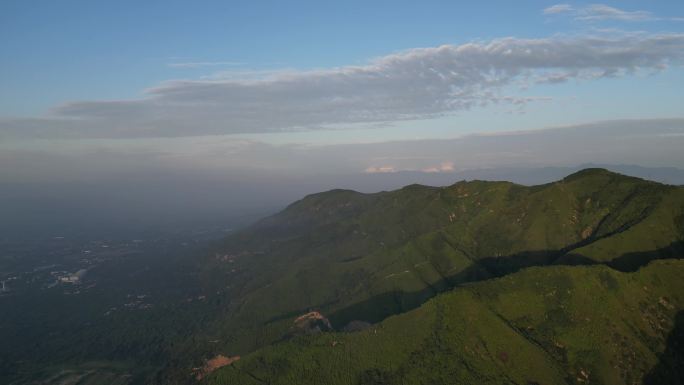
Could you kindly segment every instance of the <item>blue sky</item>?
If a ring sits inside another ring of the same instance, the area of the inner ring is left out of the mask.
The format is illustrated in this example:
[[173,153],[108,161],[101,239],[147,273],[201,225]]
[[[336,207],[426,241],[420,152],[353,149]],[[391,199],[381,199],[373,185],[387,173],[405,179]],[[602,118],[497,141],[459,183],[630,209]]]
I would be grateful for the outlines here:
[[[244,70],[325,68],[366,63],[369,59],[402,50],[513,36],[520,38],[546,37],[561,33],[581,33],[600,28],[613,28],[670,32],[684,30],[684,22],[664,20],[626,23],[614,20],[588,23],[575,21],[568,17],[551,17],[542,14],[542,10],[556,3],[547,1],[489,1],[467,2],[443,1],[356,1],[334,2],[306,1],[271,2],[261,1],[145,1],[94,2],[90,1],[9,1],[0,2],[0,116],[32,116],[44,113],[56,105],[73,100],[140,98],[142,90],[169,79],[199,78],[223,70]],[[684,4],[680,1],[621,1],[606,4],[630,11],[645,10],[658,17],[684,16]],[[227,63],[186,68],[170,67],[169,63]],[[589,3],[573,3],[577,8]]]
[[[231,165],[248,168],[269,158],[281,165],[294,157],[282,155],[283,146],[335,145],[447,138],[589,124],[602,121],[644,121],[645,131],[659,118],[676,125],[684,115],[684,1],[622,1],[618,2],[508,1],[354,1],[334,2],[308,1],[27,1],[7,0],[0,3],[0,145],[8,159],[22,159],[26,150],[42,153],[80,152],[94,158],[102,149],[119,154],[165,154],[175,160],[193,154],[192,163],[223,162],[215,157],[217,152],[233,154],[240,146],[251,152],[256,144],[271,148],[261,159],[230,159]],[[355,169],[392,166],[374,163],[371,152],[365,164],[354,164]],[[436,164],[452,162],[446,154]],[[215,142],[227,144],[217,150]]]
[[[331,2],[309,1],[204,1],[200,2],[180,1],[8,1],[0,3],[0,31],[3,93],[0,113],[4,115],[35,114],[63,101],[97,98],[126,98],[138,96],[141,90],[167,79],[201,76],[224,67],[189,70],[169,68],[166,64],[177,62],[244,62],[240,68],[305,68],[338,66],[363,63],[370,58],[399,50],[507,36],[535,37],[555,32],[556,27],[545,23],[541,11],[548,2],[529,2],[513,7],[506,1],[496,3],[443,1],[439,2],[357,1]],[[667,12],[677,11],[676,1]]]

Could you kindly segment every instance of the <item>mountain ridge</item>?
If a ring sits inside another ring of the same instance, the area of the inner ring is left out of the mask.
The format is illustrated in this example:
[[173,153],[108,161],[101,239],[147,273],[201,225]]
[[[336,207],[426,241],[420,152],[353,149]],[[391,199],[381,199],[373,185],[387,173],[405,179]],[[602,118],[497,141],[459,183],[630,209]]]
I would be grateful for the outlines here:
[[222,335],[222,339],[232,341],[225,354],[244,354],[260,346],[280,340],[289,328],[289,318],[314,310],[324,312],[338,330],[355,321],[376,323],[389,316],[414,309],[430,298],[461,284],[506,275],[526,267],[560,264],[607,264],[625,271],[634,270],[653,259],[669,258],[681,251],[684,231],[677,221],[684,211],[684,190],[679,187],[664,185],[599,169],[576,172],[557,182],[528,187],[507,182],[462,181],[443,187],[412,185],[397,190],[368,194],[340,189],[310,195],[289,205],[286,209],[230,237],[217,247],[215,254],[232,256],[232,263],[208,263],[213,276],[224,274],[226,281],[245,281],[231,286],[235,296],[242,299],[229,323],[240,326],[245,335]]

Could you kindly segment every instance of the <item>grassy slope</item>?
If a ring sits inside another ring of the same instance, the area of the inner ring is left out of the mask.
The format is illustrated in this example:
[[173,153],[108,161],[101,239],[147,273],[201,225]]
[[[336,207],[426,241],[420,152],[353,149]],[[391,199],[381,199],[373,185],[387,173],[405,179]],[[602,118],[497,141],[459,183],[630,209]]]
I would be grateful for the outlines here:
[[343,189],[312,195],[292,205],[281,213],[227,240],[216,253],[230,255],[234,262],[213,262],[208,265],[208,281],[223,284],[216,291],[225,290],[231,298],[239,298],[206,338],[222,340],[221,351],[226,354],[242,354],[278,340],[290,330],[291,319],[312,308],[322,310],[338,329],[353,320],[378,321],[390,315],[413,309],[436,294],[462,283],[502,275],[530,265],[544,265],[556,262],[606,262],[638,252],[651,253],[630,255],[635,262],[680,252],[684,229],[681,223],[684,211],[684,190],[596,169],[579,172],[553,184],[526,187],[504,182],[462,182],[443,188],[412,185],[396,191],[365,195]]
[[530,268],[502,278],[465,286],[439,296],[410,312],[389,318],[365,331],[353,333],[331,333],[298,338],[262,349],[215,373],[208,382],[212,384],[409,384],[435,384],[458,383],[468,384],[535,383],[543,384],[588,383],[621,384],[641,383],[642,378],[657,362],[658,356],[663,350],[676,313],[684,308],[684,260],[655,261],[636,273],[621,273],[604,266]]

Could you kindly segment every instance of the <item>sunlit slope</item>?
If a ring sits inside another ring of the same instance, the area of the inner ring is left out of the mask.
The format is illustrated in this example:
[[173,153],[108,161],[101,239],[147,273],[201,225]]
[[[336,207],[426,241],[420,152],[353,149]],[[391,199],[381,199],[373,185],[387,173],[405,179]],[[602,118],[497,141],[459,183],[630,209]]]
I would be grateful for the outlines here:
[[621,270],[633,270],[653,259],[681,256],[684,236],[684,190],[679,187],[662,185],[597,169],[588,169],[551,184],[527,187],[505,182],[461,182],[442,188],[413,185],[391,192],[363,194],[345,190],[335,190],[309,196],[293,204],[282,212],[228,239],[216,251],[207,265],[207,281],[216,285],[217,291],[226,291],[233,300],[224,320],[212,330],[225,343],[227,353],[243,353],[280,339],[288,333],[293,318],[311,309],[321,310],[338,330],[354,319],[375,323],[391,315],[413,309],[436,294],[459,284],[505,275],[524,267],[537,265],[606,263]]
[[656,261],[636,272],[623,273],[604,266],[556,266],[531,268],[500,278],[461,287],[440,295],[414,310],[388,319],[361,332],[349,333],[328,333],[296,338],[262,349],[215,373],[208,382],[212,384],[453,384],[567,384],[590,383],[614,384],[667,383],[676,379],[673,375],[683,369],[673,334],[681,335],[684,324],[684,260]]

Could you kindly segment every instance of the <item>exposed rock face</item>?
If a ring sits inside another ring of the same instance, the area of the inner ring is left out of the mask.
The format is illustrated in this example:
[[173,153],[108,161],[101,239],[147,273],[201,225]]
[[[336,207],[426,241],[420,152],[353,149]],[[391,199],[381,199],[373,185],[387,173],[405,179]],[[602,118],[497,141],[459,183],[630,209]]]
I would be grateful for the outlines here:
[[227,357],[219,354],[213,358],[207,361],[203,367],[199,368],[195,368],[195,377],[198,381],[215,370],[222,367],[229,365],[236,361],[240,359],[240,356]]
[[317,311],[312,311],[300,316],[294,320],[293,330],[293,334],[314,334],[327,331],[332,331],[333,328],[329,320]]

